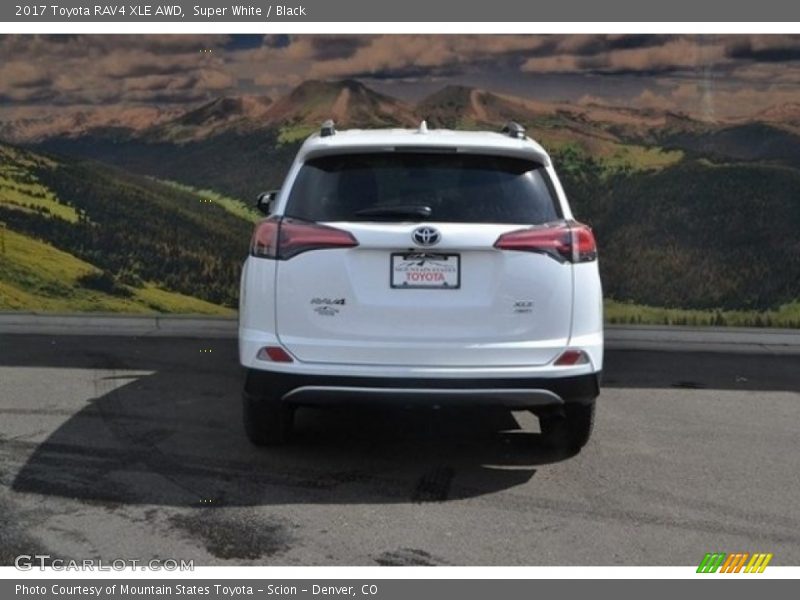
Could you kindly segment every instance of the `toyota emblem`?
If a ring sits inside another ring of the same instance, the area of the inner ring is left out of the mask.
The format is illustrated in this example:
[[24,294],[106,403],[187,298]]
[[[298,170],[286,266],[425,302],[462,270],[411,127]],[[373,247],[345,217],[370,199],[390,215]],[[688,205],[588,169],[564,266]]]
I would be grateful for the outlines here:
[[432,246],[438,243],[441,239],[441,235],[439,231],[433,227],[423,226],[414,230],[412,234],[412,238],[417,245],[424,246]]

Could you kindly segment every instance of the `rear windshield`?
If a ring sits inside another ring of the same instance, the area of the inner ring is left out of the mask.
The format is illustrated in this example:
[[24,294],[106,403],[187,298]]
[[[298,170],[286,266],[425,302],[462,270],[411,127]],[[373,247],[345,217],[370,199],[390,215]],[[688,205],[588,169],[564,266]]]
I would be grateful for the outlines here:
[[[444,222],[481,223],[541,224],[561,217],[549,177],[542,165],[528,160],[510,157],[460,154],[433,154],[391,152],[383,153],[333,155],[310,160],[301,168],[291,192],[285,212],[287,216],[313,221],[431,220]],[[414,208],[427,207],[431,210],[426,217],[392,214],[392,207]],[[388,209],[380,218],[375,216]],[[367,215],[357,214],[366,209]]]

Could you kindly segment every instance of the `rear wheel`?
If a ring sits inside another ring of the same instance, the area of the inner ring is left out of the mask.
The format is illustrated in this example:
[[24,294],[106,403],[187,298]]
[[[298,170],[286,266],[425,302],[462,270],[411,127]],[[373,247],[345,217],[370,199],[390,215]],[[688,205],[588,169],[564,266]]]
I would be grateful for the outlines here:
[[564,407],[564,415],[550,415],[540,417],[540,427],[545,440],[550,444],[562,447],[573,453],[579,452],[588,442],[593,431],[595,408],[595,402],[587,404],[570,404]]
[[289,441],[293,429],[294,413],[294,408],[282,402],[281,397],[267,386],[258,385],[255,378],[248,374],[243,395],[243,414],[244,428],[247,436],[251,443],[258,446],[271,446],[284,444]]

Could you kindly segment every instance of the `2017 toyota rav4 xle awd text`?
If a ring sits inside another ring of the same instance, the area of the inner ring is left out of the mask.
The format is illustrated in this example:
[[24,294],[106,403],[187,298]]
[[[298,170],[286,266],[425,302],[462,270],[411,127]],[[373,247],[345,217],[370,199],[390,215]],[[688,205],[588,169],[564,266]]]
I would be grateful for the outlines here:
[[485,405],[532,411],[538,416],[543,435],[576,452],[590,439],[603,359],[602,297],[595,240],[590,228],[575,221],[548,154],[515,123],[509,123],[502,132],[475,132],[419,129],[353,130],[337,132],[329,121],[302,145],[280,192],[261,194],[258,206],[270,216],[256,226],[241,278],[239,338],[240,361],[247,371],[243,397],[245,431],[252,442],[259,445],[284,443],[290,433],[296,406],[352,402],[446,405]]

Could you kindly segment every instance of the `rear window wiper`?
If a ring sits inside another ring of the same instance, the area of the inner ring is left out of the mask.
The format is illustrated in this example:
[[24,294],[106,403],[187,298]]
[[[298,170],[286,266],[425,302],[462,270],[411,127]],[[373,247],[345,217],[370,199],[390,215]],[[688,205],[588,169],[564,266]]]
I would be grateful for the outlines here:
[[401,218],[405,217],[422,219],[430,217],[432,213],[432,207],[423,205],[398,205],[396,206],[375,206],[359,210],[355,212],[355,216],[393,218]]

